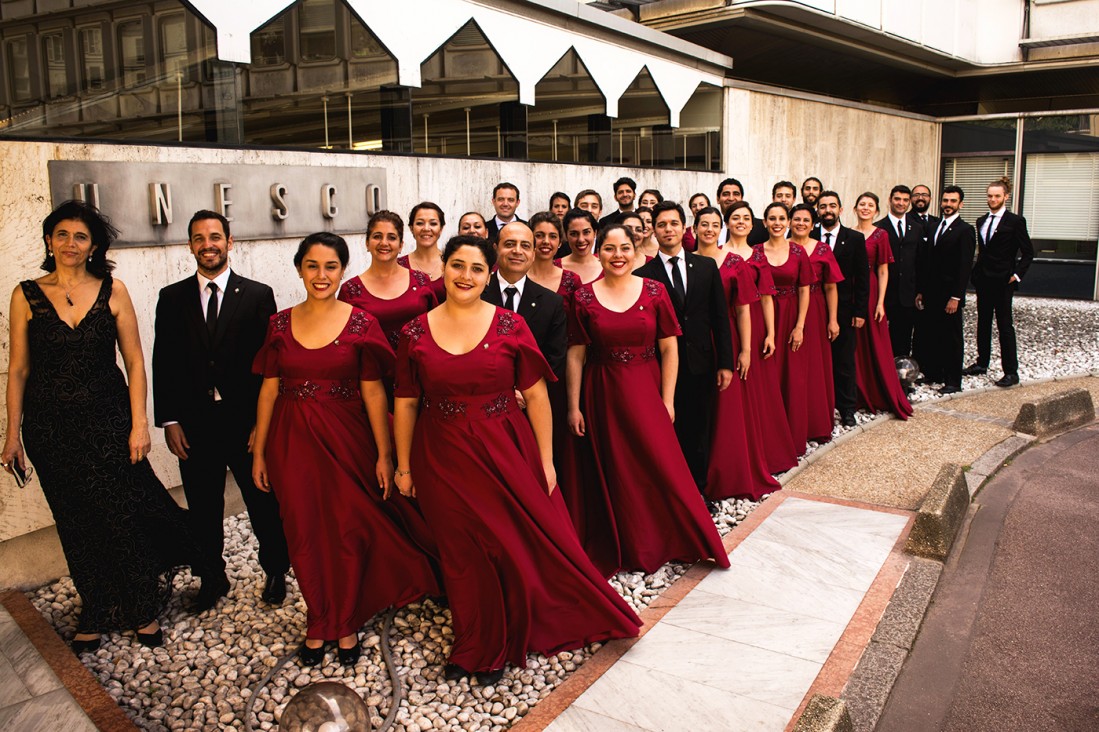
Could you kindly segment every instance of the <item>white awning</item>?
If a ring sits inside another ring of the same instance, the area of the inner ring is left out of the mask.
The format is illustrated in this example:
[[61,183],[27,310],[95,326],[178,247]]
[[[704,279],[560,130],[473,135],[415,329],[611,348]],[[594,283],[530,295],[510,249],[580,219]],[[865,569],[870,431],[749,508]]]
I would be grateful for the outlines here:
[[[519,102],[535,106],[535,85],[572,47],[606,99],[606,115],[617,118],[619,98],[645,67],[670,111],[670,125],[678,128],[681,111],[700,83],[722,86],[724,69],[731,65],[732,60],[661,33],[568,0],[516,1],[504,10],[468,0],[344,0],[397,60],[400,85],[421,87],[421,64],[471,19],[475,22],[519,83]],[[241,3],[218,0],[190,0],[189,4],[216,28],[219,59],[241,63],[250,63],[250,34],[294,3],[290,0],[251,0]],[[621,33],[621,43],[606,39],[608,27]]]

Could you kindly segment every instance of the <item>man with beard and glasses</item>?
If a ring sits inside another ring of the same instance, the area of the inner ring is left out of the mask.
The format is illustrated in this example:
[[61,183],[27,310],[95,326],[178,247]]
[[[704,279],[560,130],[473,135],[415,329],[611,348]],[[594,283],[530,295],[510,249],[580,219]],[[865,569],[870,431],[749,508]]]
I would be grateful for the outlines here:
[[921,352],[917,356],[926,383],[944,383],[939,393],[950,394],[961,391],[962,365],[964,353],[963,310],[976,247],[975,228],[958,216],[965,194],[959,186],[946,186],[943,191],[941,202],[942,218],[932,234],[924,253],[918,260],[916,307],[924,311],[917,337]]
[[277,311],[271,287],[243,277],[229,267],[228,256],[234,245],[228,220],[219,213],[204,210],[195,213],[188,225],[189,247],[197,265],[197,273],[160,290],[156,312],[152,367],[155,423],[164,428],[168,448],[177,458],[196,539],[220,574],[202,577],[201,588],[191,608],[198,613],[213,607],[230,589],[223,558],[224,534],[223,522],[226,467],[231,471],[243,497],[259,546],[259,561],[267,576],[260,598],[271,605],[280,605],[286,597],[285,576],[289,568],[288,550],[275,494],[258,490],[252,479],[252,444],[261,377],[252,373],[253,359],[264,341],[270,317]]
[[839,220],[843,210],[839,195],[833,191],[823,191],[817,201],[819,224],[811,238],[822,241],[830,247],[845,279],[836,284],[838,302],[837,317],[840,331],[831,344],[835,401],[842,425],[854,428],[857,394],[857,379],[855,359],[856,329],[864,327],[868,314],[869,292],[869,265],[864,235],[842,225]]
[[931,197],[931,192],[928,186],[919,184],[912,187],[911,192],[911,203],[912,213],[918,217],[930,239],[932,234],[940,223],[940,219],[930,211]]

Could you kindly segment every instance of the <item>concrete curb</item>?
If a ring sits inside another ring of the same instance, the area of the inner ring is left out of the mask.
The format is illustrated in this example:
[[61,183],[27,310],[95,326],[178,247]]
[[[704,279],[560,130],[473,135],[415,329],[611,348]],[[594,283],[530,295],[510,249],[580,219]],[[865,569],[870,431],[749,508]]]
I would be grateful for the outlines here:
[[814,694],[791,732],[854,732],[854,728],[844,700],[819,694]]
[[1016,431],[1039,437],[1043,437],[1089,423],[1095,419],[1096,414],[1090,392],[1082,388],[1074,388],[1031,402],[1024,403],[1020,409],[1013,426]]
[[963,467],[956,463],[946,463],[942,467],[919,507],[915,522],[905,545],[906,553],[942,561],[948,556],[956,535],[964,520],[970,501],[970,495]]

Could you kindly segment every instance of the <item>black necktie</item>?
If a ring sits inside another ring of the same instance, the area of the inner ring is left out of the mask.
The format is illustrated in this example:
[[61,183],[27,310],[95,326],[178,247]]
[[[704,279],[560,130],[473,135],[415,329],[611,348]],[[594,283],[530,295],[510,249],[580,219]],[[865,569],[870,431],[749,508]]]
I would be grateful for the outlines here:
[[989,214],[987,224],[985,231],[984,240],[985,245],[987,246],[990,240],[993,233],[993,228],[995,224],[996,215]]
[[830,249],[832,248],[831,241],[832,234],[829,232],[825,234],[825,241],[826,245],[828,245]]
[[903,222],[898,218],[896,225],[899,240],[904,238],[904,233]]
[[946,218],[941,223],[939,228],[935,236],[933,244],[937,245],[938,240],[943,234],[948,227]]
[[206,324],[211,340],[215,334],[218,314],[218,305],[217,294],[219,289],[216,283],[210,282],[207,287],[210,293],[206,311]]
[[685,286],[682,275],[678,267],[679,256],[673,256],[668,259],[671,266],[673,287],[679,295],[682,300],[685,301]]
[[515,296],[518,292],[516,287],[510,285],[504,289],[505,296],[504,308],[515,312]]

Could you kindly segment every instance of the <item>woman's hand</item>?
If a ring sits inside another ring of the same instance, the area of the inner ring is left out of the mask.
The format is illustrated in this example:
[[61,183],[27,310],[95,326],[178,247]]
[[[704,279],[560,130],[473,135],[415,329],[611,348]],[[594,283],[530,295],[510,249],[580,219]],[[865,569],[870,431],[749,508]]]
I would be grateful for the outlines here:
[[147,457],[151,446],[151,439],[147,428],[135,426],[131,431],[129,438],[129,450],[131,463],[135,464]]
[[585,421],[583,416],[579,409],[569,411],[568,420],[568,426],[573,435],[580,437],[584,437],[586,432]]
[[514,393],[518,406],[522,410],[526,410],[526,400],[521,390],[515,389]]
[[840,328],[837,320],[830,320],[827,327],[827,333],[829,341],[833,341],[837,338],[840,333]]
[[13,464],[18,464],[25,472],[27,464],[23,448],[18,436],[9,435],[2,452],[0,455],[0,463],[5,471],[9,473],[13,473]]
[[764,361],[774,355],[775,347],[774,337],[773,334],[764,338],[762,345],[762,356]]
[[265,459],[264,455],[254,452],[253,459],[252,477],[255,485],[260,491],[267,493],[271,492]]
[[751,361],[750,350],[742,350],[739,355],[737,362],[737,373],[742,380],[746,380],[748,375]]
[[795,326],[792,330],[789,338],[788,343],[793,351],[797,351],[801,346],[803,342],[803,326]]
[[392,495],[394,471],[391,456],[387,453],[379,456],[376,465],[376,475],[379,485],[382,489],[383,493],[383,500],[388,499]]
[[885,310],[884,305],[880,304],[876,306],[874,313],[874,318],[875,322],[881,322],[885,316]]
[[671,420],[674,425],[675,419],[675,410],[674,403],[666,401],[664,404]]
[[402,470],[398,468],[395,475],[394,482],[401,495],[407,498],[416,498],[416,490],[409,470]]
[[543,468],[548,488],[548,495],[552,496],[553,493],[557,486],[557,480],[555,468],[551,460],[543,463]]

